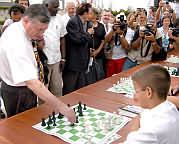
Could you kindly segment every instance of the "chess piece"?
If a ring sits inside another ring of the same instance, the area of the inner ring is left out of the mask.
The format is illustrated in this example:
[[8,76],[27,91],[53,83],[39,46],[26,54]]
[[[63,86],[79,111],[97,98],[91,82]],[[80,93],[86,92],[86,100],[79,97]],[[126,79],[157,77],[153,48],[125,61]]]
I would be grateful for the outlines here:
[[75,108],[73,108],[73,109],[76,114]]
[[171,91],[171,96],[174,96],[174,93],[172,88]]
[[75,126],[74,122],[73,124],[69,125],[73,127],[74,126]]
[[68,107],[70,107],[70,104],[67,104]]
[[81,102],[80,100],[78,107],[82,108]]
[[79,116],[83,116],[82,106],[79,110]]
[[77,112],[81,113],[80,112],[82,109],[81,101],[80,103],[79,101],[78,110]]
[[176,76],[179,76],[179,68],[177,68]]
[[56,112],[52,112],[52,120],[56,120],[55,113]]
[[50,124],[54,123],[53,122],[50,115],[49,116],[48,123]]
[[50,124],[51,123],[47,122],[47,129],[48,129],[52,128],[50,126]]
[[79,123],[78,116],[76,116],[76,123]]
[[85,103],[84,105],[84,109],[82,110],[87,110],[86,105]]
[[53,126],[57,126],[56,123],[56,119],[53,119]]
[[46,118],[42,118],[42,122],[41,126],[46,126],[45,119]]
[[63,118],[63,115],[60,113],[59,112],[58,118],[61,119]]

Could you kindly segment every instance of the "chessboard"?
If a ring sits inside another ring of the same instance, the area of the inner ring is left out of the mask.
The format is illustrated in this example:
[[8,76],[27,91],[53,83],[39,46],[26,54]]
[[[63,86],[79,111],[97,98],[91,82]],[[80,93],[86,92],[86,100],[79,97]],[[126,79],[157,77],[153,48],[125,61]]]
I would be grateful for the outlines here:
[[54,111],[51,116],[47,119],[42,118],[42,122],[39,123],[33,126],[32,127],[45,133],[51,135],[55,136],[71,144],[109,144],[114,141],[120,138],[121,136],[117,134],[118,131],[128,123],[131,119],[127,117],[118,115],[117,113],[111,113],[100,110],[94,108],[88,107],[85,105],[83,106],[80,102],[79,105],[73,106],[73,108],[76,114],[76,123],[74,124],[70,124],[70,122],[61,114],[60,113],[55,115]]
[[179,57],[172,55],[164,62],[173,63],[179,63]]
[[170,75],[170,76],[175,77],[179,77],[179,69],[175,67],[164,66],[168,71]]
[[121,77],[119,82],[118,80],[117,83],[112,85],[114,86],[106,90],[111,92],[125,94],[124,96],[131,98],[133,98],[133,96],[135,92],[134,85],[133,87],[133,82],[131,78],[132,77]]

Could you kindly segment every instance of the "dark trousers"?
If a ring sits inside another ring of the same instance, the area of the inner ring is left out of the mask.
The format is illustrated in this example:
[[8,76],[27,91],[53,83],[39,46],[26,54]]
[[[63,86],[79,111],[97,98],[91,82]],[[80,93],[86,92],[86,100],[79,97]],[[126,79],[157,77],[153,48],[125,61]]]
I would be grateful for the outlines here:
[[7,117],[10,117],[21,112],[23,112],[37,106],[37,96],[29,89],[25,86],[21,87],[16,87],[7,85],[6,83],[2,82],[1,93],[2,91],[2,98],[4,102],[5,108],[7,113]]
[[63,73],[63,85],[64,83],[63,90],[63,95],[64,95],[79,89],[85,86],[86,85],[85,72],[81,72],[69,71],[65,70]]

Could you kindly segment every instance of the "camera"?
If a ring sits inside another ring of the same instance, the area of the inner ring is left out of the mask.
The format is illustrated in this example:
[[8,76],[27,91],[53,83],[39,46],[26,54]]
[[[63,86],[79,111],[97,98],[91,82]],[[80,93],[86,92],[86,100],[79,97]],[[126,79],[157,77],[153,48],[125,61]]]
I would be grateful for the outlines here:
[[114,29],[116,32],[116,28],[119,27],[121,29],[119,30],[125,31],[127,27],[127,24],[123,22],[116,22],[113,27],[113,31]]
[[[172,31],[173,31],[172,34],[173,36],[178,37],[179,37],[179,28],[173,28]],[[174,43],[175,41],[175,40],[170,38],[170,40],[169,38],[170,43]]]
[[172,34],[173,36],[178,37],[179,37],[179,28],[174,28]]
[[145,36],[150,36],[151,34],[150,33],[154,34],[153,29],[152,31],[153,24],[146,24],[145,26],[145,30],[143,31]]

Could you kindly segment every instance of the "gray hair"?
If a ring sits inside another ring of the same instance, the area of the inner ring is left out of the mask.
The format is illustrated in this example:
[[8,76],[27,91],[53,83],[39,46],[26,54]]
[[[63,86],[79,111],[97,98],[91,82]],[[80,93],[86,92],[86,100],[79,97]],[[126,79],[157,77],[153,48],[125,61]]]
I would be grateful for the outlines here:
[[50,4],[50,7],[52,3],[57,1],[59,0],[43,0],[43,3],[47,8]]
[[27,16],[29,19],[34,20],[38,20],[42,23],[44,23],[48,24],[50,20],[50,15],[47,8],[43,5],[41,4],[34,4],[30,6],[25,12],[23,17]]

